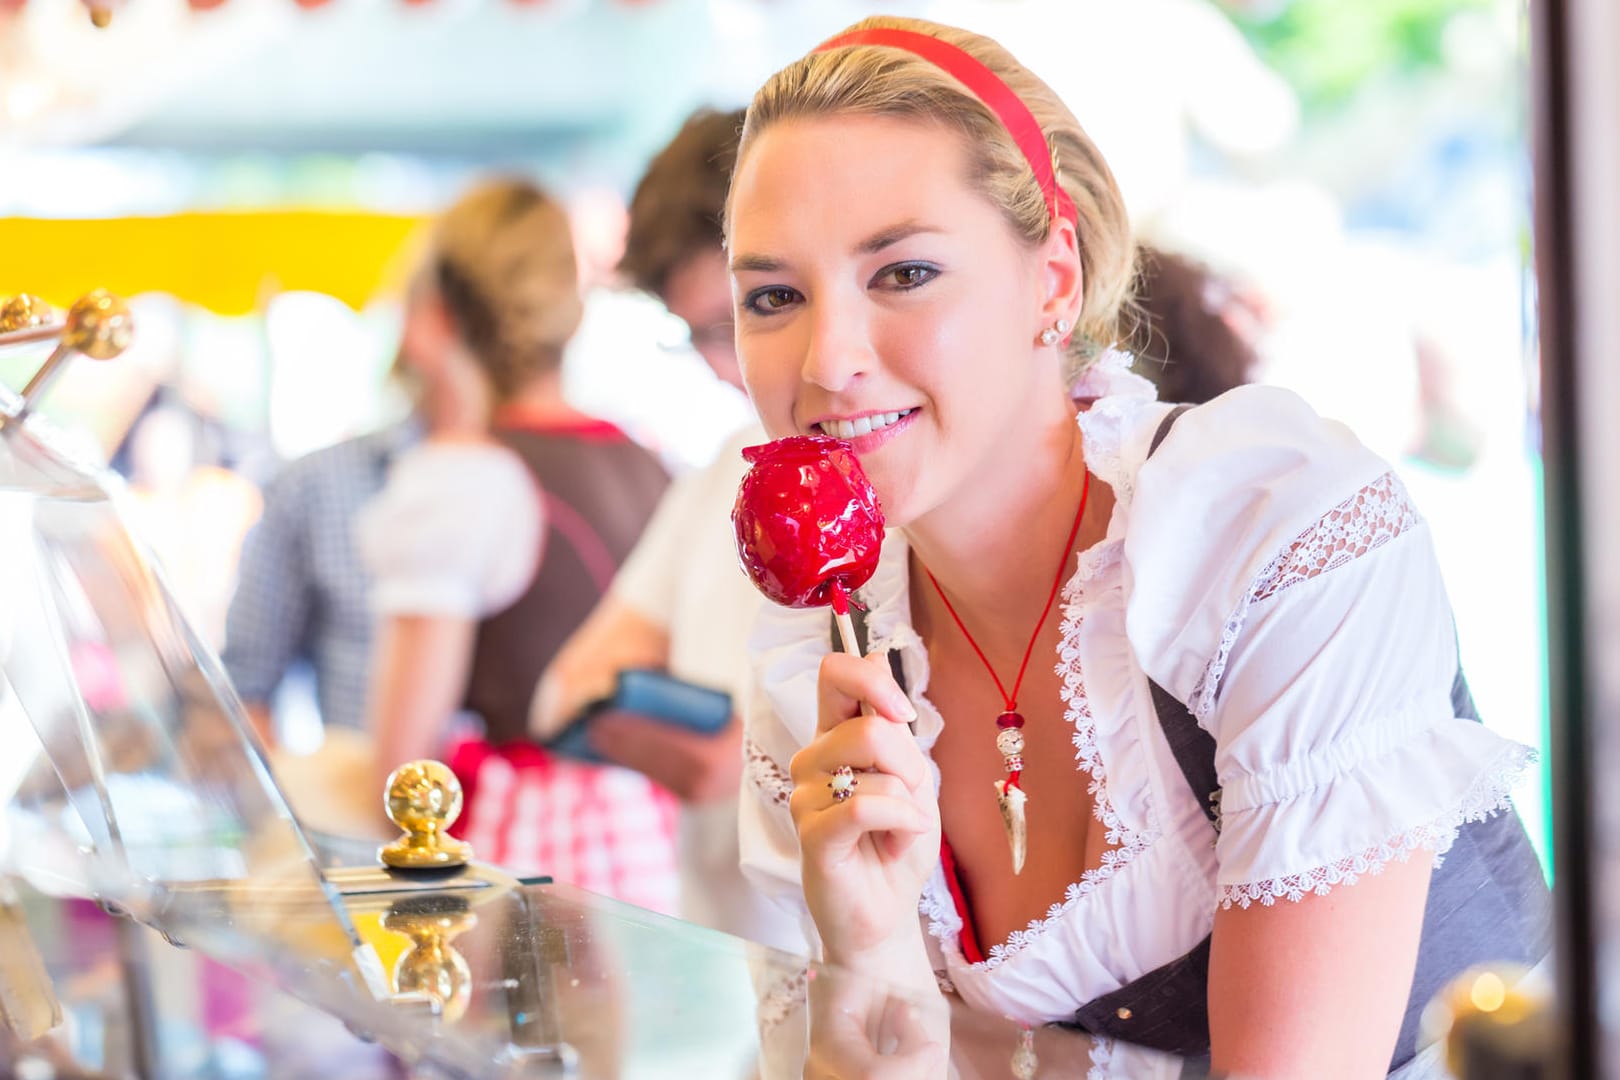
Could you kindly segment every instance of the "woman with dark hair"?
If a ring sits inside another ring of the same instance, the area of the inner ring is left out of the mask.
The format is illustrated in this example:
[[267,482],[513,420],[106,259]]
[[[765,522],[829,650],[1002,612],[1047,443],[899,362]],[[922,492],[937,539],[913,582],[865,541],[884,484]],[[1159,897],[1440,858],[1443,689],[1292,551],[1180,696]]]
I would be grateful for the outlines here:
[[1250,301],[1231,282],[1197,260],[1142,243],[1138,248],[1135,323],[1127,342],[1141,372],[1155,383],[1160,401],[1200,404],[1255,379],[1259,365],[1254,338],[1259,317]]

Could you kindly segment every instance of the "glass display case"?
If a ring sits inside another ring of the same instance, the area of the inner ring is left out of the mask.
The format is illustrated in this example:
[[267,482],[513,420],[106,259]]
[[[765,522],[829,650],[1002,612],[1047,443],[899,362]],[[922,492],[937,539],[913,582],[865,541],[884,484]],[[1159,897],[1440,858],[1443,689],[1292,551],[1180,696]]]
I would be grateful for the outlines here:
[[1033,1032],[1007,1020],[955,1012],[941,995],[911,993],[541,879],[521,880],[471,860],[443,833],[459,809],[460,789],[443,766],[417,762],[397,770],[384,801],[404,835],[378,858],[302,829],[281,793],[221,666],[177,605],[157,563],[125,522],[117,480],[73,459],[32,409],[69,356],[113,357],[129,334],[127,312],[107,295],[89,296],[60,320],[38,303],[0,305],[0,345],[53,349],[24,393],[0,397],[0,745],[5,745],[0,831],[0,1064],[14,1076],[251,1076],[388,1075],[645,1077],[852,1075],[1077,1076],[1117,1049],[1060,1028]]

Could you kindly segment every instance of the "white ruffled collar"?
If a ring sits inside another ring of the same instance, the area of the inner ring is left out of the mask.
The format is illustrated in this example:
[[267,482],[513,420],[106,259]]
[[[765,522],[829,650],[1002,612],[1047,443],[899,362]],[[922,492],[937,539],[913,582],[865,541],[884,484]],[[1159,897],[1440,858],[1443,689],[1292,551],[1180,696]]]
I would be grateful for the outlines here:
[[1120,520],[1121,511],[1128,509],[1135,492],[1135,472],[1125,452],[1126,437],[1137,430],[1142,409],[1157,402],[1157,390],[1149,380],[1131,370],[1134,356],[1116,349],[1110,349],[1082,374],[1071,390],[1072,397],[1083,404],[1076,420],[1084,436],[1084,451],[1089,470],[1112,487],[1116,498],[1115,522]]
[[[1067,720],[1073,725],[1076,761],[1094,799],[1094,812],[1116,847],[1108,852],[1101,866],[1087,871],[1045,915],[990,949],[986,960],[969,967],[989,971],[1012,959],[1098,892],[1101,886],[1148,849],[1159,833],[1151,822],[1141,832],[1128,826],[1116,810],[1099,746],[1099,731],[1091,712],[1078,662],[1078,644],[1086,584],[1118,563],[1119,541],[1111,524],[1109,536],[1077,555],[1077,568],[1064,589],[1064,624],[1056,665],[1064,680],[1063,695]],[[929,672],[926,645],[911,624],[909,544],[898,529],[887,532],[877,571],[859,594],[868,607],[869,647],[898,649],[910,694],[919,711],[918,742],[929,753],[943,726],[943,718],[926,696]],[[1122,444],[1130,416],[1157,398],[1154,384],[1131,370],[1134,357],[1119,350],[1108,350],[1071,388],[1075,399],[1090,402],[1080,417],[1089,469],[1116,489],[1116,505],[1127,500],[1131,478],[1125,474]],[[919,907],[945,954],[964,965],[956,938],[962,928],[944,880],[943,868],[937,866],[925,886]],[[936,792],[940,777],[934,766]]]
[[1094,401],[1112,397],[1157,400],[1157,389],[1151,381],[1133,370],[1135,359],[1134,354],[1115,348],[1109,348],[1081,373],[1069,391],[1071,398],[1078,401]]

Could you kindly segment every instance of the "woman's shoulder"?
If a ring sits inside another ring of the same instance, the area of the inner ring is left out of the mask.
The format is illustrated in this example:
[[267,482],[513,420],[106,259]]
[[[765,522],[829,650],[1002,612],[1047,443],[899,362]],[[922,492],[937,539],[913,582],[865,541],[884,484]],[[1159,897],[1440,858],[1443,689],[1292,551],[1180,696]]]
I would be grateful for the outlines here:
[[361,509],[356,522],[357,545],[378,597],[392,596],[390,603],[377,602],[383,610],[434,613],[477,614],[500,607],[498,600],[516,595],[532,575],[542,537],[543,508],[532,474],[516,454],[494,441],[431,439],[397,455],[383,489]]
[[1297,394],[1280,387],[1253,385],[1236,388],[1206,403],[1188,408],[1169,421],[1169,409],[1160,409],[1136,461],[1131,531],[1139,543],[1175,524],[1196,525],[1201,538],[1213,542],[1235,530],[1263,539],[1280,531],[1296,533],[1344,499],[1391,470],[1390,465],[1365,446],[1345,424],[1321,416]]
[[374,516],[395,512],[410,517],[424,512],[430,507],[453,508],[465,503],[469,506],[505,499],[533,500],[534,482],[520,457],[509,448],[492,439],[434,437],[403,450],[392,461],[382,490],[367,509]]
[[1389,464],[1361,443],[1344,424],[1321,416],[1297,395],[1278,387],[1246,386],[1180,413],[1154,452],[1140,461],[1122,535],[1122,560],[1130,575],[1127,632],[1149,674],[1178,694],[1185,694],[1208,658],[1228,648],[1242,614],[1268,578],[1296,563],[1338,564],[1344,551],[1367,551],[1421,521]]

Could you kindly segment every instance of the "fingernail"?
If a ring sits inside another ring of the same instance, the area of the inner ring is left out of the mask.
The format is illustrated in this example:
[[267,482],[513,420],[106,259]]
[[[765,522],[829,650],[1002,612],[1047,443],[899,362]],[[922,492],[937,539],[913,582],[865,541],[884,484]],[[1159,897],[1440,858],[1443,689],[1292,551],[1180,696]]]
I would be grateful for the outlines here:
[[914,723],[918,718],[918,714],[916,709],[909,699],[901,698],[902,706],[900,715],[903,720],[908,723]]

